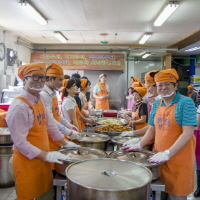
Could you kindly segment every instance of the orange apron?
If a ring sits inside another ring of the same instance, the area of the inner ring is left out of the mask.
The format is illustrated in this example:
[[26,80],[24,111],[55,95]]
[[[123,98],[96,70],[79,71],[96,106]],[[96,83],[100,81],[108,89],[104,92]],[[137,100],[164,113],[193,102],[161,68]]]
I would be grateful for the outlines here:
[[[100,99],[96,98],[96,104],[95,108],[98,109],[109,110],[109,103],[108,98],[102,99]],[[97,96],[101,97],[102,96],[107,96],[108,94],[107,87],[106,89],[106,84],[99,83],[97,84],[100,88],[100,90],[97,95]]]
[[192,98],[192,93],[188,93],[188,97]]
[[[139,107],[134,111],[132,111],[132,118],[133,120],[137,120],[141,119],[139,115],[139,109],[141,105],[139,105]],[[145,122],[145,123],[138,124],[134,124],[134,129],[136,130],[141,129],[149,124]],[[142,134],[138,136],[142,136],[145,134]]]
[[0,110],[0,127],[5,127],[6,125],[5,117],[6,117],[7,112],[5,110],[1,109]]
[[[84,102],[84,109],[83,107],[84,110],[88,110],[88,102],[86,98],[84,98],[86,97],[82,95]],[[84,130],[85,126],[85,122],[81,121],[81,126],[82,132]]]
[[[77,104],[76,105],[76,117],[78,125],[78,127],[77,127],[79,132],[83,131],[82,130],[81,125],[82,125],[82,121],[80,120],[80,116],[81,112]],[[65,97],[64,100],[67,98],[69,97]],[[73,124],[72,121],[71,124]]]
[[[194,166],[195,144],[195,136],[176,154],[168,161],[162,164],[161,173],[161,178],[165,185],[165,192],[177,196],[186,196],[190,194],[194,191]],[[155,125],[155,140],[154,147],[156,152],[161,152],[170,148],[175,142],[182,133],[183,129],[177,123],[175,118],[175,114],[176,102],[170,107],[162,107],[159,105],[154,119]],[[161,99],[160,105],[162,101]]]
[[[40,196],[52,188],[53,184],[53,180],[51,167],[50,163],[38,158],[35,158],[31,160],[24,156],[14,147],[13,162],[13,167],[16,185],[17,200],[28,200],[36,198]],[[25,98],[21,97],[16,97],[16,99],[20,99],[30,106],[33,110],[34,114],[34,123],[27,136],[27,141],[43,151],[48,152],[49,148],[48,136],[46,128],[46,118],[45,109],[41,100],[40,100],[38,104],[33,105],[28,102]]]

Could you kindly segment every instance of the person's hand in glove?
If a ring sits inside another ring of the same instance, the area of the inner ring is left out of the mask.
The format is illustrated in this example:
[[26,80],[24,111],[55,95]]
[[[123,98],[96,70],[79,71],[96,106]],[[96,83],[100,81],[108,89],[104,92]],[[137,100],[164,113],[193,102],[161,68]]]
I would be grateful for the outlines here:
[[136,144],[140,142],[140,139],[138,138],[134,138],[129,140],[123,144],[123,148],[125,146],[132,145]]
[[121,148],[121,149],[129,152],[132,151],[138,151],[142,150],[142,147],[140,143],[140,142],[133,145],[128,145],[124,147]]
[[77,131],[71,131],[70,135],[68,135],[68,138],[71,140],[77,139],[80,135]]
[[125,131],[127,132],[123,132],[119,135],[122,136],[126,137],[129,136],[134,136],[134,134],[135,136],[134,131]]
[[79,145],[78,145],[72,142],[68,141],[67,140],[67,145],[64,145],[63,148],[77,148],[81,146]]
[[78,128],[73,125],[72,124],[70,129],[73,130],[78,131]]
[[63,164],[64,163],[60,160],[68,160],[69,158],[69,157],[61,153],[56,151],[51,151],[53,152],[48,152],[45,158],[45,161],[55,163]]
[[168,161],[171,157],[172,156],[168,154],[171,154],[166,152],[167,151],[162,151],[164,152],[159,152],[154,155],[150,158],[149,157],[148,162],[153,163],[162,163]]

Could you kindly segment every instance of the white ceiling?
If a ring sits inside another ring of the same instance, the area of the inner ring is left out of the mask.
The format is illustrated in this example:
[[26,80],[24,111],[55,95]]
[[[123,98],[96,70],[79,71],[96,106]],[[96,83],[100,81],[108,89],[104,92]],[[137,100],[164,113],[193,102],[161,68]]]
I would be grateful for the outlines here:
[[[165,0],[32,0],[28,1],[48,20],[48,26],[43,26],[39,24],[33,19],[28,16],[18,5],[19,0],[0,0],[0,11],[1,15],[0,20],[0,29],[8,31],[15,35],[19,36],[28,40],[35,44],[61,44],[57,38],[51,39],[50,38],[54,37],[53,31],[61,31],[64,36],[68,39],[68,45],[98,45],[99,47],[101,41],[109,41],[108,45],[116,46],[118,49],[122,46],[130,46],[165,47],[169,46],[186,37],[200,28],[200,14],[199,10],[200,6],[200,0],[177,0],[179,3],[179,7],[167,20],[162,26],[158,27],[153,26],[153,22],[163,6],[169,1]],[[145,32],[153,32],[152,37],[143,45],[139,45],[139,40]],[[109,35],[104,37],[99,34],[102,33],[108,33]],[[177,53],[185,53],[180,51]]]

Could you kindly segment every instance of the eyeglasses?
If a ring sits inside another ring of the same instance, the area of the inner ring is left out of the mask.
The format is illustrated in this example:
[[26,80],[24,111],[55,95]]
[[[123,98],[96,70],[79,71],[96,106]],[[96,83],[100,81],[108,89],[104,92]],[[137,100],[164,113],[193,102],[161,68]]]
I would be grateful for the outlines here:
[[32,75],[28,76],[25,77],[32,77],[33,81],[39,81],[39,79],[43,82],[45,82],[47,78],[46,76],[38,75]]
[[168,87],[169,87],[174,84],[170,83],[166,83],[164,84],[156,84],[157,88]]

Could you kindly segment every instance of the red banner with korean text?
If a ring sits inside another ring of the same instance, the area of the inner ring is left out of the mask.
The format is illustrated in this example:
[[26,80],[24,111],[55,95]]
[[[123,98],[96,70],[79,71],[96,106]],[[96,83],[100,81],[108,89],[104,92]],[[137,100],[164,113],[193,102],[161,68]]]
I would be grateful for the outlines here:
[[33,63],[43,62],[48,66],[49,66],[53,63],[55,63],[61,66],[65,69],[87,70],[124,70],[125,62],[125,56],[124,54],[100,53],[32,53],[30,62]]

